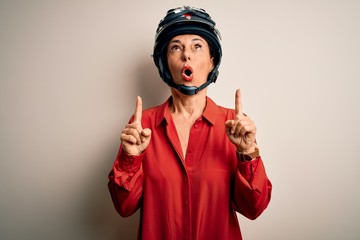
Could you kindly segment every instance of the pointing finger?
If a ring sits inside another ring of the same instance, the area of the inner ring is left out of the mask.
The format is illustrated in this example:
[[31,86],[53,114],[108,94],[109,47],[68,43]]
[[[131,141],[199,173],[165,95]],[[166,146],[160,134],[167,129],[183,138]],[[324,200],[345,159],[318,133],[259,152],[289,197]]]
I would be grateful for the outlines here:
[[134,117],[134,122],[139,123],[141,123],[142,115],[142,100],[140,96],[137,96],[136,107]]
[[239,116],[243,115],[242,107],[241,94],[240,89],[238,89],[236,90],[235,99],[235,114],[237,115],[241,115]]

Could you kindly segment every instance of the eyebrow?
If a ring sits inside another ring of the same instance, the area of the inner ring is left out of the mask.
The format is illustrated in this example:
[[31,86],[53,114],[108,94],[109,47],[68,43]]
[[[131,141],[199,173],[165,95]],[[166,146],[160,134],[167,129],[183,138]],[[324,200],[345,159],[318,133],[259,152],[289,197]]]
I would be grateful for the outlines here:
[[[200,38],[195,37],[195,39],[194,37],[191,41],[193,42],[198,41],[202,41],[203,43],[204,40]],[[181,41],[177,39],[173,39],[175,40],[171,40],[169,43],[169,44],[174,43],[181,43]]]

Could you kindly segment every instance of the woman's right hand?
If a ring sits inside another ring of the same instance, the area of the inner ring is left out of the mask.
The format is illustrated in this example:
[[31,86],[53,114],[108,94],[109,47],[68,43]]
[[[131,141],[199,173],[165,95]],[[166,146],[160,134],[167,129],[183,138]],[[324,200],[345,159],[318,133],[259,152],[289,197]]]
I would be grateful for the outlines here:
[[144,152],[148,145],[150,141],[151,137],[151,130],[148,128],[143,129],[141,124],[142,114],[142,99],[138,95],[136,103],[136,107],[133,122],[127,124],[123,130],[120,138],[122,146],[123,151],[129,155],[137,156]]

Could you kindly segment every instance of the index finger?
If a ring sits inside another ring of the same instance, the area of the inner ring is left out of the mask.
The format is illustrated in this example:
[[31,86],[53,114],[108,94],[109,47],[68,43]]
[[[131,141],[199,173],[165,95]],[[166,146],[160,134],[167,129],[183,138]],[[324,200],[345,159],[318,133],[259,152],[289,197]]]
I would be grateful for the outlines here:
[[235,114],[238,115],[243,115],[242,106],[241,94],[240,89],[237,89],[235,95]]
[[141,123],[142,115],[142,100],[140,96],[137,96],[136,107],[134,117],[134,122]]

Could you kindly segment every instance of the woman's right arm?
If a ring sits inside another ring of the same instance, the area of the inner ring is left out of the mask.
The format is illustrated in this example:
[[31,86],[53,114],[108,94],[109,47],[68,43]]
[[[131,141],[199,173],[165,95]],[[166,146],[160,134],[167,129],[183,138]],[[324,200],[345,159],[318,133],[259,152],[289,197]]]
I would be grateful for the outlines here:
[[142,101],[140,97],[137,97],[135,113],[123,130],[120,138],[121,142],[120,148],[112,169],[109,175],[108,187],[115,207],[119,214],[124,217],[131,215],[139,208],[143,189],[143,180],[142,161],[144,157],[144,153],[149,144],[151,137],[151,130],[148,128],[142,129]]
[[126,217],[132,215],[140,206],[143,188],[143,177],[142,164],[141,164],[144,154],[138,156],[134,156],[128,155],[123,151],[121,145],[119,152],[111,170],[108,177],[109,178],[108,187],[114,205],[116,210],[122,217]]

